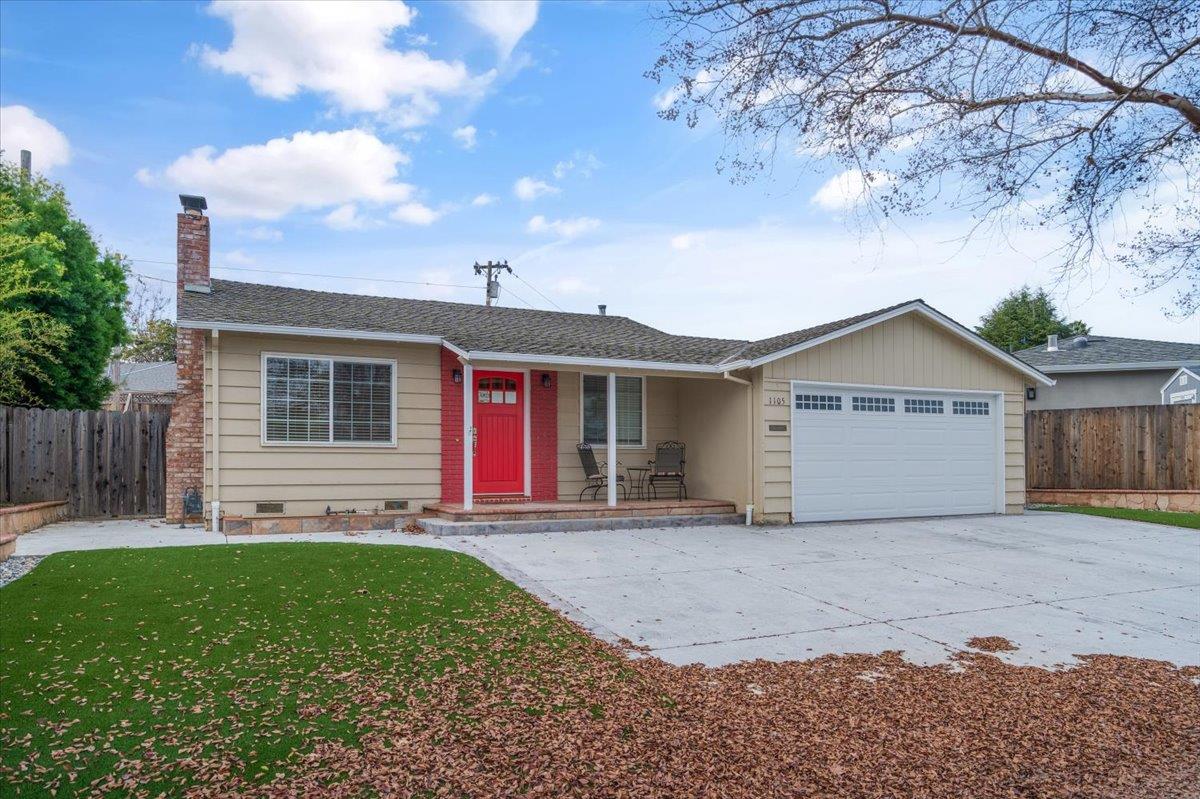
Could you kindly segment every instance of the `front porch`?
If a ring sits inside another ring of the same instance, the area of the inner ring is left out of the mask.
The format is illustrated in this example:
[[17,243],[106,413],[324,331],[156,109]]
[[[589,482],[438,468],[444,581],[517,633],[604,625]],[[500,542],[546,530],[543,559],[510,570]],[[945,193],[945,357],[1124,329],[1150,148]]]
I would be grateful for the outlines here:
[[436,503],[425,506],[425,512],[442,520],[463,522],[532,521],[573,520],[578,519],[604,519],[638,517],[727,515],[738,513],[734,502],[726,500],[662,498],[655,500],[620,500],[612,507],[605,501],[533,501],[490,503],[478,502],[468,509],[462,503]]

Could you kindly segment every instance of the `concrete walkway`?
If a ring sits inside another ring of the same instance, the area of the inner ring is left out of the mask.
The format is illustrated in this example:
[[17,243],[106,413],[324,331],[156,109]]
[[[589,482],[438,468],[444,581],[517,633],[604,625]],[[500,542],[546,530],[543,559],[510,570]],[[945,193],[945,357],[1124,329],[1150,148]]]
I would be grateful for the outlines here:
[[1030,512],[1026,515],[807,525],[782,528],[717,527],[446,539],[457,548],[476,556],[609,640],[629,639],[669,662],[720,665],[747,659],[806,659],[829,653],[903,651],[909,660],[920,663],[944,662],[975,636],[1005,636],[1020,649],[999,655],[1012,663],[1049,667],[1075,663],[1074,654],[1114,654],[1166,660],[1179,665],[1200,665],[1200,531],[1072,514]]
[[230,537],[148,521],[66,522],[20,536],[16,555],[43,555],[66,550],[310,541],[448,548],[475,556],[599,635],[615,643],[624,638],[671,662],[719,665],[746,659],[804,659],[832,653],[903,650],[907,659],[920,663],[944,662],[974,636],[1004,635],[1020,649],[999,655],[1013,663],[1048,667],[1075,662],[1075,654],[1116,654],[1166,660],[1181,665],[1200,665],[1200,531],[1070,514],[1032,512],[1025,515],[806,525],[776,528],[732,526],[436,538],[391,532]]

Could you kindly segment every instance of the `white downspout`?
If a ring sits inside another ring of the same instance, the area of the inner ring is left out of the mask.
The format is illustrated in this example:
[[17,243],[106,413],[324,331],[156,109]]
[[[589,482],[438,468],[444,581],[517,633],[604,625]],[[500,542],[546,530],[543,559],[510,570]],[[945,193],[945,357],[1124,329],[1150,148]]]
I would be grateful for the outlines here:
[[727,380],[746,386],[747,408],[747,424],[746,447],[747,466],[746,471],[746,490],[745,523],[748,527],[753,524],[754,472],[753,395],[753,382],[733,375],[728,372],[723,372],[722,377]]
[[212,395],[212,492],[211,510],[214,532],[221,532],[220,498],[220,410],[219,355],[220,351],[219,342],[219,330],[212,329]]
[[607,378],[607,505],[614,508],[617,504],[617,435],[616,426],[617,422],[616,403],[616,372],[609,372]]

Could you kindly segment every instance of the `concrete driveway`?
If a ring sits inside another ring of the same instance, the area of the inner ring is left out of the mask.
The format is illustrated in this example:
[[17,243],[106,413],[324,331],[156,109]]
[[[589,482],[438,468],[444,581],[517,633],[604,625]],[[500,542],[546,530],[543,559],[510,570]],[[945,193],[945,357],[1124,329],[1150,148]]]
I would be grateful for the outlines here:
[[903,651],[907,659],[920,663],[943,662],[975,636],[1004,636],[1020,648],[999,655],[1012,663],[1049,667],[1074,663],[1074,654],[1104,653],[1165,660],[1181,665],[1200,665],[1200,531],[1072,514],[1032,512],[1025,515],[808,525],[783,528],[714,527],[509,535],[442,540],[454,548],[476,556],[598,634],[614,642],[624,637],[670,662],[720,665],[746,659],[806,659],[829,653]]

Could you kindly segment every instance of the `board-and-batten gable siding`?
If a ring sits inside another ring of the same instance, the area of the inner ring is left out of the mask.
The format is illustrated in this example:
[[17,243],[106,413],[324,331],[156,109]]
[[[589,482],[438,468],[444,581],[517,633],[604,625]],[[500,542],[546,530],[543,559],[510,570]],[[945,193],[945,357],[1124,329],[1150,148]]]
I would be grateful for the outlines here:
[[[755,423],[763,457],[755,492],[763,521],[788,522],[792,508],[791,483],[791,379],[871,385],[997,391],[1004,391],[1005,501],[1007,513],[1022,513],[1025,498],[1024,459],[1024,393],[1026,378],[1008,366],[912,312],[761,366],[755,373]],[[772,432],[766,430],[771,422],[787,423],[786,431]],[[769,405],[772,396],[788,398],[782,405]]]
[[[558,376],[558,491],[560,500],[576,500],[585,483],[577,449],[581,439],[580,414],[581,372],[559,371]],[[674,378],[650,376],[645,378],[646,434],[645,446],[637,449],[619,448],[618,457],[622,467],[646,465],[647,460],[654,457],[655,445],[659,442],[679,439],[678,411],[679,385],[686,378]],[[603,446],[595,446],[597,461],[606,461]],[[603,500],[605,496],[603,489],[598,497]],[[624,496],[618,488],[618,496]]]
[[[440,498],[440,408],[439,347],[430,345],[222,333],[219,338],[221,413],[220,497],[224,513],[253,514],[255,501],[284,501],[287,515],[322,513],[328,504],[336,510],[374,508],[389,499],[408,499],[413,510]],[[274,446],[261,443],[261,356],[263,352],[392,359],[396,361],[395,446]],[[205,359],[205,506],[212,498],[212,341],[210,333]]]

